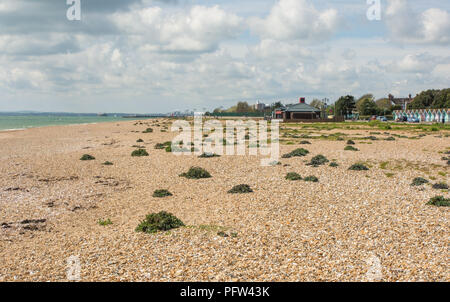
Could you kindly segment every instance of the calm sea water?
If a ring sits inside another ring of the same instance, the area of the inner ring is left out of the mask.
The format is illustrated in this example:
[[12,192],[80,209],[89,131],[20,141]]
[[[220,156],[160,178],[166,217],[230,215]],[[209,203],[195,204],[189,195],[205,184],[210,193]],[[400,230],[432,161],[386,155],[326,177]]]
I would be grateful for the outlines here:
[[[132,118],[123,118],[120,116],[98,116],[94,115],[90,116],[84,115],[76,116],[78,115],[41,115],[25,114],[21,115],[13,114],[10,115],[6,114],[0,114],[0,131],[4,130],[17,129],[23,129],[37,127],[60,125],[80,124],[84,124],[106,122],[121,121],[132,120]],[[138,119],[144,119],[142,118],[135,118]]]

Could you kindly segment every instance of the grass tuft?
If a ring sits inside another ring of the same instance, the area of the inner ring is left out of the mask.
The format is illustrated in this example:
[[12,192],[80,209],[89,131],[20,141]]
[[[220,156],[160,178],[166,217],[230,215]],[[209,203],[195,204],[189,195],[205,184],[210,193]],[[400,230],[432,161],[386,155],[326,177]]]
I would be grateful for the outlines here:
[[104,226],[110,225],[113,224],[111,220],[109,218],[105,220],[100,219],[98,222],[99,225]]

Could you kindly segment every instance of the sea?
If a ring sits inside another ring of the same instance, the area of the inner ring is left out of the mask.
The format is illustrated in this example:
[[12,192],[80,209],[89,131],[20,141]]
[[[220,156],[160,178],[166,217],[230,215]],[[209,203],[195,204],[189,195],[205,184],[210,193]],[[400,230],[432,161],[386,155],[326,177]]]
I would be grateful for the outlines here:
[[81,114],[59,113],[0,113],[0,131],[13,130],[18,130],[30,128],[49,126],[81,124],[92,124],[106,122],[133,120],[141,120],[147,118],[139,117],[123,118],[124,114],[113,114],[105,116],[101,116],[96,114]]

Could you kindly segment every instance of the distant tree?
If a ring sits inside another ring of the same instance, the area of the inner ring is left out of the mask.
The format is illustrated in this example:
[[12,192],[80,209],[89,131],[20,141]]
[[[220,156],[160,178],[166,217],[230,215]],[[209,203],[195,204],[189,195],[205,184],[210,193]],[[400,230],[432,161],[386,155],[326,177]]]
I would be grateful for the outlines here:
[[361,107],[364,101],[369,100],[374,100],[374,96],[371,94],[366,94],[362,96],[356,101],[356,108],[360,114],[362,114],[361,111],[362,111],[362,107]]
[[253,109],[253,108],[249,106],[247,102],[238,102],[236,109],[236,112],[239,113],[246,113],[255,111]]
[[372,99],[364,99],[360,105],[359,113],[364,116],[367,115],[376,115],[378,112],[376,104]]
[[321,110],[323,108],[324,104],[324,102],[322,102],[322,101],[318,99],[314,99],[310,104],[310,106],[312,106],[313,107]]
[[221,108],[218,108],[214,109],[213,113],[215,114],[223,112],[222,111],[222,109]]
[[389,110],[390,110],[392,106],[392,102],[387,98],[383,98],[376,100],[376,102],[375,102],[378,108],[384,110],[382,109]]
[[283,104],[282,103],[278,101],[279,102],[274,103],[272,106],[273,109],[283,107]]
[[423,109],[430,108],[434,100],[434,99],[436,92],[435,90],[428,90],[422,92],[414,98],[413,102],[407,106],[410,109]]
[[339,98],[337,102],[335,104],[335,115],[342,116],[347,116],[351,114],[356,107],[356,104],[354,96],[348,95],[347,96],[343,96]]
[[446,108],[450,108],[450,88],[446,89],[445,89],[437,91],[434,97],[433,104],[432,102],[431,108],[438,109]]

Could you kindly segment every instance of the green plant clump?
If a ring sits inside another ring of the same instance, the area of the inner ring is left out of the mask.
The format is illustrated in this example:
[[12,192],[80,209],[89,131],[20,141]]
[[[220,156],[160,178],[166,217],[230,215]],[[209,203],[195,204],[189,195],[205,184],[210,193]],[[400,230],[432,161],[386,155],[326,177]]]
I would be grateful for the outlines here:
[[111,163],[113,162],[107,161],[102,164],[106,166],[111,166],[115,164]]
[[286,175],[285,179],[293,181],[302,180],[302,178],[299,174],[294,172],[291,172]]
[[95,160],[95,157],[88,154],[85,154],[79,159],[83,161],[91,160]]
[[149,156],[148,152],[144,149],[138,149],[134,151],[133,151],[131,155],[131,156],[136,157],[138,157]]
[[188,171],[188,172],[180,174],[181,177],[185,177],[189,179],[195,179],[210,178],[212,177],[209,172],[204,169],[200,167],[191,167]]
[[147,128],[146,130],[141,133],[152,133],[153,131],[153,129],[151,128]]
[[110,225],[113,224],[111,220],[109,218],[105,220],[100,219],[98,222],[99,225],[104,226]]
[[432,188],[435,189],[444,190],[448,190],[449,188],[447,184],[443,182],[439,183],[433,184]]
[[347,146],[343,149],[346,151],[358,151],[360,150],[354,147],[349,145],[350,146]]
[[450,199],[448,198],[444,198],[444,196],[436,196],[432,198],[431,198],[427,204],[427,205],[431,205],[439,207],[446,207],[450,206]]
[[320,165],[324,165],[324,164],[329,162],[329,161],[325,156],[321,155],[316,155],[318,156],[313,157],[309,163],[306,165],[309,165],[315,167],[319,167]]
[[347,145],[355,145],[355,142],[352,140],[348,140],[347,143]]
[[143,139],[139,139],[135,142],[140,143],[145,141]]
[[305,141],[301,141],[300,144],[306,145],[306,144],[310,145],[311,143],[309,141],[303,140]]
[[309,182],[319,182],[319,179],[315,176],[309,176],[307,177],[306,177],[302,180]]
[[248,184],[240,184],[235,186],[231,189],[227,192],[229,193],[234,194],[241,194],[254,192],[253,191]]
[[417,177],[413,179],[411,186],[420,186],[424,184],[429,183],[429,181],[428,180],[421,177]]
[[309,152],[309,151],[303,148],[298,148],[300,149],[296,149],[291,152],[286,154],[281,157],[283,158],[300,157],[306,156]]
[[331,162],[329,166],[332,167],[338,167],[339,165],[339,164],[335,162]]
[[161,198],[166,197],[174,195],[173,194],[169,192],[170,191],[163,189],[159,189],[161,190],[155,190],[152,196],[154,197]]
[[208,153],[206,152],[197,157],[202,158],[207,158],[220,157],[220,155],[213,153]]
[[361,163],[357,163],[353,165],[349,168],[349,170],[358,171],[364,171],[369,170],[369,168],[363,164]]
[[172,214],[164,211],[157,213],[153,213],[146,216],[145,220],[144,220],[136,227],[136,232],[155,233],[159,231],[166,231],[184,226],[185,226],[182,221]]

